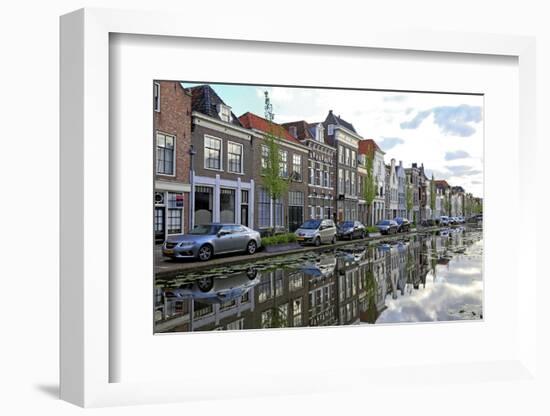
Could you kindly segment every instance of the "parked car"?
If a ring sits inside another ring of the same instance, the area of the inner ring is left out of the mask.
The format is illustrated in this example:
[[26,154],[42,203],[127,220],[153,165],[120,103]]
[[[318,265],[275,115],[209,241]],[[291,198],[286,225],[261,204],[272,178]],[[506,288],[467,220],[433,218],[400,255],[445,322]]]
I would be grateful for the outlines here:
[[396,221],[392,220],[380,220],[376,225],[381,234],[394,234],[398,232],[399,226]]
[[236,252],[244,252],[253,255],[261,245],[261,238],[258,232],[242,225],[234,224],[222,224],[214,223],[195,226],[189,233],[179,236],[171,237],[165,241],[162,248],[162,252],[164,256],[176,259],[189,258],[197,258],[202,261],[206,261],[210,259],[215,255]]
[[341,239],[347,239],[351,240],[356,237],[365,238],[367,234],[365,226],[361,222],[357,221],[344,221],[337,225],[337,237]]
[[456,217],[459,224],[464,224],[465,222],[465,220],[463,216],[459,216],[457,217]]
[[449,217],[447,216],[441,216],[439,220],[439,225],[442,226],[448,226],[450,224]]
[[394,218],[394,220],[398,225],[398,232],[406,232],[410,231],[411,225],[408,219],[400,217],[398,217]]
[[318,247],[322,242],[332,243],[336,243],[337,231],[336,226],[333,220],[327,219],[319,220],[321,219],[311,219],[304,222],[295,232],[298,242],[302,244],[313,244]]

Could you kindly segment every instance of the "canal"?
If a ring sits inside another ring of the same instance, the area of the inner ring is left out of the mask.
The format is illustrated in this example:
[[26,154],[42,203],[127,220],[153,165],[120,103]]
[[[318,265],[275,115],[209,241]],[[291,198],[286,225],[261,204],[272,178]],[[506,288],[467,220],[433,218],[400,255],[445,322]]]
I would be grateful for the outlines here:
[[344,246],[282,256],[225,267],[216,267],[198,272],[189,271],[170,278],[158,278],[155,282],[155,332],[178,332],[298,327],[381,324],[482,319],[483,282],[482,277],[483,237],[482,228],[466,226],[433,233],[417,234],[375,242],[357,241]]

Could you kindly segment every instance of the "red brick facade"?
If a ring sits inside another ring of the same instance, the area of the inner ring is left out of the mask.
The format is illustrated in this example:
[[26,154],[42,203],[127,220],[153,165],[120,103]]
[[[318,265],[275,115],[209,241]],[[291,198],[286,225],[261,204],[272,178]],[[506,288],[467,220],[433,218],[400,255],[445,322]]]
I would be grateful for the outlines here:
[[[183,88],[179,82],[165,81],[155,81],[154,86],[154,96],[153,105],[154,123],[153,142],[155,159],[154,163],[155,181],[155,197],[161,199],[156,193],[164,193],[165,198],[168,192],[183,193],[183,214],[182,223],[184,227],[184,231],[188,231],[189,217],[189,199],[190,165],[191,128],[192,124],[191,113],[191,94]],[[159,133],[174,137],[174,148],[173,156],[175,165],[172,174],[159,174],[157,139]],[[168,207],[168,201],[158,202],[154,203],[156,208]]]

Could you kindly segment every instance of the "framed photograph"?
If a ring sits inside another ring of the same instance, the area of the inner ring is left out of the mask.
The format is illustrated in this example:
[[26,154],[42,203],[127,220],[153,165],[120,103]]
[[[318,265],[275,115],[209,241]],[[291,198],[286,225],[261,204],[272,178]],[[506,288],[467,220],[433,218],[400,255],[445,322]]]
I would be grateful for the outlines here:
[[[536,239],[525,217],[533,188],[527,173],[535,142],[535,40],[505,35],[364,31],[361,36],[294,29],[272,36],[252,26],[247,35],[232,35],[229,24],[208,28],[195,21],[171,14],[85,9],[61,17],[61,398],[84,407],[278,395],[370,390],[383,393],[396,378],[405,386],[535,380],[536,323],[527,318],[537,311],[532,293],[537,277],[526,242]],[[517,248],[509,249],[509,229],[502,226],[504,208],[526,230],[517,236]]]

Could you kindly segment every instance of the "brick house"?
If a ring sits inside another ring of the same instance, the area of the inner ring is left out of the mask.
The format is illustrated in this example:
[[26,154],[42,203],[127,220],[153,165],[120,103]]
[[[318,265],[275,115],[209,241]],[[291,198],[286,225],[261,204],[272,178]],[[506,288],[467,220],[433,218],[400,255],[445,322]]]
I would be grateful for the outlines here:
[[308,183],[307,206],[305,217],[315,219],[332,219],[334,211],[334,198],[335,194],[334,189],[335,180],[334,161],[335,148],[325,143],[324,136],[324,127],[322,123],[313,123],[309,124],[304,120],[282,124],[288,131],[291,135],[299,140],[308,147],[309,151],[308,157],[307,182]]
[[182,234],[189,229],[189,201],[190,183],[189,178],[191,135],[191,95],[183,88],[179,82],[163,81],[154,81],[153,86],[154,92],[153,96],[154,134],[153,138],[155,159],[154,198],[154,226],[155,240],[161,243],[167,236]]
[[[308,190],[306,171],[306,164],[309,152],[307,147],[294,137],[283,127],[273,122],[272,128],[267,120],[252,113],[248,112],[239,117],[241,124],[246,128],[251,130],[253,135],[252,142],[253,165],[252,170],[253,179],[257,184],[255,193],[254,228],[264,232],[269,229],[294,231],[303,223],[305,215],[305,200]],[[276,138],[280,154],[280,176],[289,179],[288,192],[276,200],[272,200],[268,192],[262,186],[262,169],[266,165],[269,152],[265,139],[270,130]]]
[[252,172],[253,168],[252,153],[252,132],[244,127],[228,105],[222,100],[210,85],[188,88],[192,96],[192,143],[194,152],[191,182],[193,191],[191,195],[191,225],[214,222],[235,223],[254,228],[254,196],[255,186]]
[[358,134],[352,124],[333,114],[333,110],[330,110],[323,124],[326,130],[326,143],[335,148],[334,164],[336,175],[336,195],[335,220],[339,222],[346,220],[358,220],[357,172],[357,159],[359,142],[363,139]]

